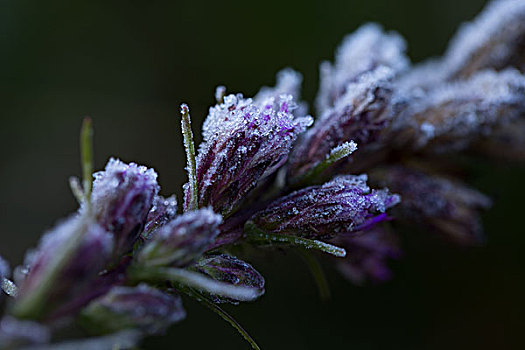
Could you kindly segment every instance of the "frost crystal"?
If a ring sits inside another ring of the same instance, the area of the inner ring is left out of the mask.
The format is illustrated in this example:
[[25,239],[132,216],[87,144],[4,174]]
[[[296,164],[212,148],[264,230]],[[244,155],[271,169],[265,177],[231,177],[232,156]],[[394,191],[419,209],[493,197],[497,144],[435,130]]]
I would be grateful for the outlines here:
[[165,225],[155,232],[151,240],[147,243],[139,254],[138,258],[141,264],[148,266],[183,266],[187,265],[200,256],[211,244],[219,232],[218,227],[222,222],[222,217],[214,213],[210,208],[198,209],[200,210],[186,212]]
[[500,72],[486,71],[478,73],[468,80],[449,83],[439,85],[419,96],[409,96],[401,97],[395,102],[404,107],[397,107],[400,111],[394,120],[392,128],[393,132],[393,142],[418,149],[424,148],[436,152],[462,149],[481,136],[488,134],[496,127],[518,118],[525,112],[525,77],[515,70],[509,69]]
[[125,287],[123,286],[115,287],[102,297],[93,301],[81,314],[81,321],[91,329],[103,333],[111,333],[126,329],[138,329],[149,335],[164,333],[171,324],[178,322],[184,319],[186,314],[179,296],[162,292],[145,284],[141,284],[135,287]]
[[[248,193],[263,179],[274,172],[286,161],[289,151],[298,135],[313,123],[311,117],[294,118],[293,112],[295,105],[292,95],[282,95],[277,99],[271,97],[259,103],[255,103],[250,99],[245,99],[240,95],[229,95],[224,98],[224,103],[211,107],[203,128],[203,142],[199,148],[197,160],[198,207],[212,206],[215,211],[226,216],[232,213]],[[185,209],[188,210],[190,190],[186,184],[185,189]]]
[[347,175],[338,177],[320,186],[308,187],[292,193],[273,202],[263,210],[255,214],[251,219],[258,227],[266,232],[288,234],[317,239],[329,238],[339,234],[349,233],[370,227],[379,222],[384,221],[387,217],[384,211],[400,202],[399,196],[391,194],[387,189],[371,190],[366,183],[367,175],[353,176]]
[[451,239],[464,244],[475,244],[483,240],[481,223],[478,211],[491,205],[491,199],[461,183],[436,175],[431,175],[415,169],[398,166],[387,168],[373,174],[381,183],[402,196],[403,200],[399,206],[399,208],[405,219],[421,223],[438,232],[443,233]]
[[406,45],[401,36],[394,32],[385,33],[378,24],[371,23],[362,26],[356,31],[345,38],[336,53],[335,62],[333,66],[328,62],[322,62],[320,69],[320,86],[316,104],[318,115],[333,107],[338,99],[351,89],[348,84],[356,81],[359,76],[380,66],[388,67],[396,74],[408,68],[409,61],[405,54]]
[[298,143],[292,154],[288,171],[289,178],[299,178],[318,163],[326,158],[334,148],[350,140],[355,141],[360,148],[375,141],[381,132],[390,122],[389,116],[385,111],[389,104],[392,91],[391,80],[394,72],[389,68],[382,66],[360,76],[357,81],[348,85],[348,90],[342,97],[338,99],[335,106],[324,113],[316,122],[313,128],[309,129]]
[[158,228],[164,225],[175,217],[177,213],[177,203],[176,196],[174,195],[167,198],[157,195],[154,199],[150,212],[148,214],[144,230],[148,234],[149,234]]
[[157,182],[157,175],[155,171],[134,163],[126,164],[119,160],[111,158],[107,164],[105,170],[94,174],[95,179],[93,185],[92,202],[94,213],[98,222],[115,236],[115,249],[117,254],[123,254],[131,249],[143,228],[154,198],[159,190]]
[[[215,255],[208,255],[201,259],[194,265],[191,268],[221,282],[225,282],[237,286],[243,286],[257,289],[259,295],[263,295],[265,281],[262,275],[258,272],[249,264],[235,257],[224,254],[219,254]],[[236,303],[239,301],[230,298],[226,298],[210,295],[215,302],[225,302]]]

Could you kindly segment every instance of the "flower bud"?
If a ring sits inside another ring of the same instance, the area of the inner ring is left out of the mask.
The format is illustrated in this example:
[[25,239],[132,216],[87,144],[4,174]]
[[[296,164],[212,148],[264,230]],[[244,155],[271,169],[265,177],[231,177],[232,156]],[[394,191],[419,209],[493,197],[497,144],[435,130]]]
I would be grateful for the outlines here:
[[485,8],[472,22],[464,23],[451,41],[443,60],[443,65],[450,79],[467,78],[479,71],[486,69],[500,70],[512,66],[525,71],[525,5],[524,1],[507,0],[499,1],[491,1]]
[[366,183],[367,175],[349,176],[340,176],[320,186],[312,186],[294,192],[271,203],[263,210],[255,214],[251,219],[256,226],[265,232],[287,234],[318,239],[330,238],[340,234],[350,233],[370,226],[387,219],[385,211],[400,201],[399,195],[391,194],[387,189],[371,190]]
[[[236,210],[246,196],[260,181],[276,171],[286,160],[293,143],[299,134],[305,130],[313,121],[310,117],[294,118],[292,111],[296,107],[290,95],[282,96],[278,99],[270,98],[256,104],[250,99],[245,99],[240,95],[229,95],[224,98],[224,102],[210,109],[209,114],[203,125],[203,142],[200,146],[196,160],[196,177],[198,197],[197,201],[198,207],[211,206],[215,212],[227,216]],[[189,209],[190,190],[186,184],[185,189],[185,210]]]
[[184,319],[186,314],[179,296],[162,292],[145,284],[141,284],[135,287],[126,287],[122,286],[116,287],[111,290],[105,295],[91,302],[81,313],[81,324],[89,331],[96,333],[111,333],[130,328],[137,329],[148,335],[161,334],[165,332],[169,326]]
[[384,228],[378,226],[370,230],[357,235],[348,236],[346,235],[339,235],[329,243],[345,248],[347,255],[344,259],[339,258],[335,261],[340,272],[353,283],[357,285],[363,285],[366,281],[379,282],[383,282],[391,279],[392,273],[387,264],[389,259],[398,259],[401,255],[401,251],[396,236]]
[[525,111],[525,77],[517,71],[512,69],[508,69],[500,72],[486,71],[478,73],[468,80],[451,83],[440,84],[419,95],[396,96],[396,103],[405,107],[395,107],[397,115],[393,119],[391,134],[389,138],[396,147],[435,153],[441,153],[460,150],[464,149],[473,142],[490,133],[496,128],[519,118]]
[[151,210],[148,214],[144,230],[146,234],[150,235],[154,231],[159,228],[163,226],[170,221],[176,217],[177,211],[177,203],[176,198],[174,195],[167,198],[158,195],[154,198]]
[[390,122],[389,113],[384,113],[390,102],[390,97],[392,93],[391,80],[394,72],[389,68],[382,66],[363,74],[354,82],[348,85],[348,91],[336,101],[335,106],[325,111],[316,122],[313,127],[308,130],[295,147],[291,157],[288,169],[288,177],[291,182],[300,178],[319,163],[326,159],[333,149],[349,141],[355,141],[359,147],[366,145],[368,149],[371,143],[377,140],[379,134]]
[[400,35],[394,32],[384,33],[380,25],[369,23],[361,27],[353,33],[344,38],[336,53],[335,62],[333,66],[328,62],[322,62],[320,69],[320,86],[318,95],[316,99],[317,114],[321,115],[336,105],[339,99],[354,87],[349,83],[355,83],[360,75],[373,70],[380,66],[391,68],[394,75],[407,69],[410,63],[405,53],[406,43]]
[[[249,264],[232,256],[224,254],[218,254],[216,255],[209,255],[204,257],[195,263],[191,268],[204,274],[218,281],[228,283],[237,286],[241,286],[255,288],[258,290],[259,295],[263,295],[265,281],[262,275]],[[216,302],[224,302],[237,303],[240,301],[238,300],[211,295],[212,299]]]
[[430,174],[411,168],[399,166],[394,166],[375,171],[372,175],[377,181],[402,195],[403,201],[399,207],[400,219],[418,223],[442,234],[458,243],[470,245],[483,241],[482,229],[479,210],[487,208],[492,204],[489,198],[459,182],[453,181],[440,176]]
[[[88,223],[81,217],[76,216],[68,219],[43,236],[37,249],[28,253],[25,259],[25,274],[18,273],[19,295],[16,303],[19,304],[41,292],[40,288],[50,288],[43,294],[47,295],[46,302],[42,301],[36,307],[41,309],[27,311],[35,318],[40,318],[76,297],[86,293],[99,274],[110,260],[113,247],[113,237],[95,222]],[[68,249],[72,249],[67,260],[59,263],[58,259],[64,258],[61,253]],[[71,248],[71,240],[75,237],[81,237],[81,241]]]
[[93,184],[92,203],[94,213],[97,220],[103,227],[115,236],[115,251],[117,255],[124,254],[131,249],[142,230],[149,212],[152,206],[153,200],[159,189],[157,182],[157,175],[154,170],[133,163],[127,164],[115,159],[111,158],[103,171],[94,174],[95,179]]
[[183,266],[187,265],[200,256],[211,244],[219,232],[218,227],[222,222],[222,217],[214,212],[209,208],[204,208],[194,211],[189,211],[177,217],[173,220],[159,229],[149,242],[148,241],[140,252],[138,257],[139,263],[145,266]]

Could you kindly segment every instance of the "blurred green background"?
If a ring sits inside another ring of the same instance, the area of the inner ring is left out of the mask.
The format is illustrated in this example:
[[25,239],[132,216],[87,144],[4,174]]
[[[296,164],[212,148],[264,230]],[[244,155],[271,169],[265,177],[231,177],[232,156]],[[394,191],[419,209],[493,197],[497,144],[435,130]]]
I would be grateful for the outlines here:
[[[163,194],[179,193],[185,179],[182,143],[179,133],[178,104],[189,102],[196,129],[201,124],[217,85],[224,84],[231,90],[253,95],[261,85],[273,85],[275,72],[288,65],[304,73],[304,98],[312,103],[317,87],[319,61],[333,58],[333,53],[343,36],[367,21],[374,21],[400,33],[408,40],[408,53],[414,62],[442,53],[459,24],[474,17],[485,4],[485,0],[458,0],[277,1],[183,2],[173,1],[50,1],[0,0],[0,26],[1,123],[0,134],[0,254],[15,264],[21,263],[24,250],[35,245],[40,234],[76,208],[67,183],[68,176],[80,174],[78,155],[78,133],[82,117],[88,115],[95,119],[96,169],[102,168],[110,155],[154,167],[159,173]],[[328,268],[334,298],[329,303],[321,303],[308,272],[297,255],[277,253],[251,259],[267,279],[267,294],[256,303],[227,308],[259,342],[263,349],[443,349],[520,348],[518,340],[523,340],[525,279],[524,270],[523,187],[524,167],[490,163],[479,158],[473,165],[470,182],[496,199],[493,209],[483,215],[488,242],[483,248],[465,249],[446,244],[422,231],[410,230],[401,233],[406,256],[393,264],[395,280],[380,286],[354,287]],[[146,341],[145,348],[240,349],[249,348],[235,331],[216,316],[192,301],[186,301],[188,320],[171,328],[167,336]]]

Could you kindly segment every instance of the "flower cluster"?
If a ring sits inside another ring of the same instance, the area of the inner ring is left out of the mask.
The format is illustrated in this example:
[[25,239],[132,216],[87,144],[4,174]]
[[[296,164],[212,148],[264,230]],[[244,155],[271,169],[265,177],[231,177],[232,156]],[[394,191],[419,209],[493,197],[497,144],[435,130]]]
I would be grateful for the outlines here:
[[129,347],[143,336],[164,333],[169,326],[186,318],[181,296],[193,297],[234,326],[256,350],[258,345],[219,305],[255,300],[265,292],[265,279],[251,264],[234,255],[247,245],[259,248],[285,247],[297,250],[311,266],[317,266],[313,253],[330,253],[338,269],[354,283],[379,282],[390,278],[389,260],[401,257],[400,243],[392,229],[404,222],[423,226],[464,245],[475,244],[484,241],[479,211],[489,207],[492,201],[446,171],[457,167],[453,157],[457,152],[502,155],[507,159],[524,160],[525,69],[525,2],[508,0],[491,3],[479,18],[461,29],[442,58],[412,66],[405,53],[406,44],[399,34],[384,31],[376,24],[367,24],[345,39],[337,52],[334,64],[322,63],[315,124],[300,96],[301,75],[289,68],[278,73],[276,87],[264,87],[252,98],[227,93],[224,86],[216,90],[217,105],[210,108],[202,129],[202,143],[195,148],[188,105],[182,105],[182,129],[188,164],[182,209],[178,212],[176,196],[162,197],[155,170],[111,158],[103,171],[92,174],[90,125],[87,121],[82,132],[83,189],[75,179],[70,183],[80,205],[78,211],[44,235],[37,248],[27,253],[24,263],[14,270],[12,282],[9,266],[0,258],[1,303],[5,303],[6,315],[0,319],[0,349],[55,342],[65,327],[78,326],[97,338],[77,340],[98,349]]

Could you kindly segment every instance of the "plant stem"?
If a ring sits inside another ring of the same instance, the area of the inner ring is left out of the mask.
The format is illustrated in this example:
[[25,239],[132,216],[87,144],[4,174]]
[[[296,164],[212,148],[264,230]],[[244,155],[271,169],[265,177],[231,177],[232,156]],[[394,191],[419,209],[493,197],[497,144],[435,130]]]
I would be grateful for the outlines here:
[[92,188],[93,176],[93,144],[92,140],[93,136],[92,121],[90,117],[85,117],[83,121],[81,132],[80,146],[81,150],[81,161],[83,177],[83,182],[84,196],[85,202],[89,211],[90,205],[90,200]]
[[197,176],[195,153],[195,149],[193,135],[191,127],[191,118],[189,112],[189,108],[186,104],[182,104],[181,107],[182,120],[181,123],[185,149],[186,153],[187,161],[187,168],[189,181],[190,201],[189,206],[190,210],[194,210],[198,209],[198,199]]

